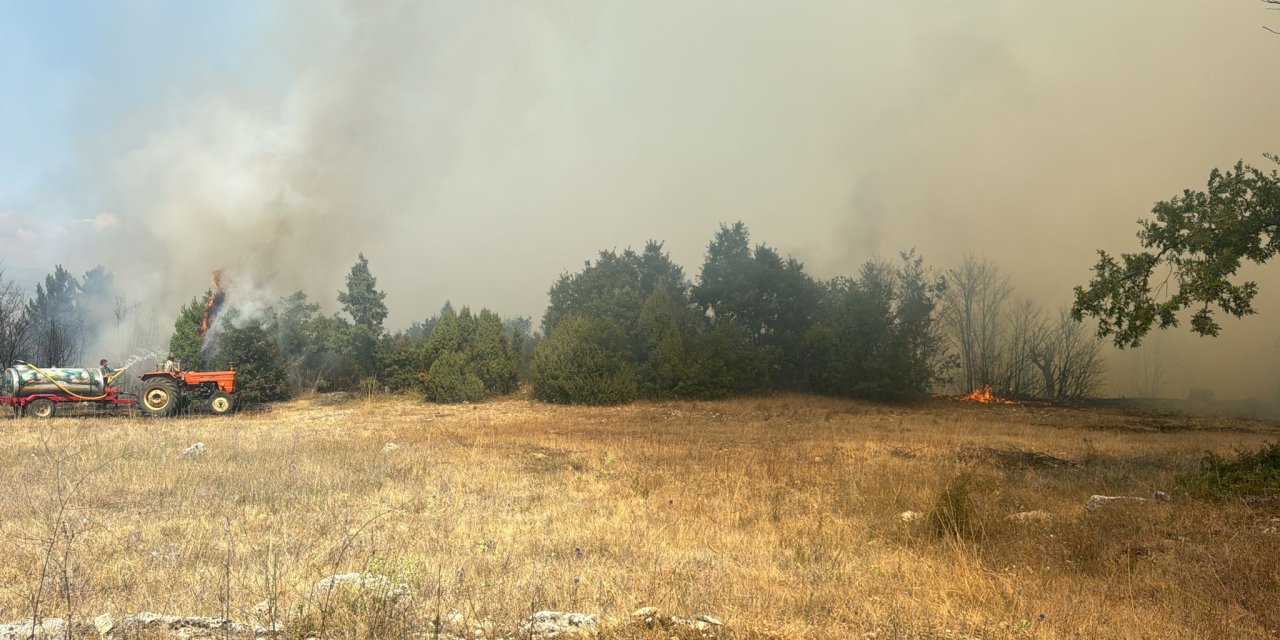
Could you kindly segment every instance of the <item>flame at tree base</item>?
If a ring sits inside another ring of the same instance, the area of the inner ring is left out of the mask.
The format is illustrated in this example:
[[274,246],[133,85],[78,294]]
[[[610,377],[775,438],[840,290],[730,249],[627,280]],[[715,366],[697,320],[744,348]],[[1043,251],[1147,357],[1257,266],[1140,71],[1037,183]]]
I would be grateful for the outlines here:
[[1014,405],[1018,403],[1008,399],[1001,398],[993,394],[989,385],[984,385],[983,389],[976,389],[968,395],[958,397],[957,400],[964,402],[974,402],[984,404],[1003,404]]

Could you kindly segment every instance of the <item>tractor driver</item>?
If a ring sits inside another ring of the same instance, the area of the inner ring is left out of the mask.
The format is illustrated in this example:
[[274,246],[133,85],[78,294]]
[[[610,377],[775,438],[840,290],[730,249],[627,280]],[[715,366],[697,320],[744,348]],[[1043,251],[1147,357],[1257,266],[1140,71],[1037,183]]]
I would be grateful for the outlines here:
[[167,359],[164,364],[163,371],[167,373],[180,373],[181,369],[180,364],[177,362],[173,353],[169,353]]

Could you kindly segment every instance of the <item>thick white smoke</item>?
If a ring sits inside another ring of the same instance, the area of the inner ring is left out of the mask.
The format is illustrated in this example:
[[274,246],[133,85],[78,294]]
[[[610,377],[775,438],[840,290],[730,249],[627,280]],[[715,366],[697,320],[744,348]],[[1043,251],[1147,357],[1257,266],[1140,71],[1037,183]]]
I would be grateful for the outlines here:
[[[538,317],[551,281],[600,250],[660,239],[692,276],[718,223],[743,219],[756,237],[800,258],[820,278],[852,273],[863,260],[915,246],[931,263],[945,268],[971,252],[987,256],[1012,276],[1018,291],[1052,309],[1069,302],[1071,285],[1086,281],[1096,248],[1132,250],[1135,224],[1153,202],[1202,183],[1210,168],[1278,149],[1280,86],[1258,80],[1280,76],[1276,39],[1259,28],[1271,15],[1248,2],[1105,2],[1053,4],[990,0],[959,4],[622,1],[514,3],[389,1],[271,5],[277,14],[251,47],[259,58],[242,69],[189,85],[182,71],[193,61],[152,51],[156,84],[120,110],[86,116],[89,176],[117,223],[95,231],[85,253],[116,271],[131,295],[169,323],[180,304],[203,291],[210,268],[243,273],[255,305],[302,288],[331,311],[342,277],[362,250],[387,294],[393,328],[427,317],[447,299]],[[1239,366],[1276,339],[1274,322],[1229,323],[1226,337],[1213,342],[1174,339],[1184,369],[1179,385],[1232,387],[1231,395],[1271,395],[1275,374]],[[1278,313],[1276,285],[1264,281],[1263,314]]]

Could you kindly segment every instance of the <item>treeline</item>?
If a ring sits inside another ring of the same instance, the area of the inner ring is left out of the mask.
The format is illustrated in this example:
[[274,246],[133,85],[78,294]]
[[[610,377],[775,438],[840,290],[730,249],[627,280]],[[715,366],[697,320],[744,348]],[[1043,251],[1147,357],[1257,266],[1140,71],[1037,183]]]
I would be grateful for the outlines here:
[[885,399],[923,394],[946,373],[946,343],[934,311],[944,287],[918,256],[908,253],[895,262],[869,262],[855,276],[819,282],[806,274],[801,263],[763,244],[752,245],[745,224],[722,227],[711,242],[696,283],[692,283],[656,242],[651,242],[641,251],[604,251],[578,273],[563,275],[553,286],[542,328],[545,339],[534,353],[530,378],[534,396],[548,402],[598,404],[626,402],[638,398],[710,398],[782,390]]
[[101,265],[78,277],[59,265],[36,286],[31,296],[14,279],[7,277],[0,263],[0,366],[7,366],[18,360],[64,366],[85,361],[86,348],[106,342],[117,343],[144,343],[153,340],[157,329],[155,322],[116,289],[113,276]]
[[[639,399],[707,399],[781,391],[888,400],[918,396],[937,389],[972,390],[987,385],[1006,395],[1064,400],[1096,393],[1103,373],[1100,342],[1064,314],[1050,317],[1029,301],[1015,301],[1007,278],[994,265],[973,257],[943,274],[932,270],[913,252],[865,263],[855,274],[823,281],[807,274],[801,262],[764,244],[754,244],[743,223],[722,226],[710,242],[698,275],[690,279],[656,241],[639,250],[603,250],[577,272],[563,274],[550,288],[549,305],[537,331],[529,318],[501,318],[490,310],[444,305],[439,313],[398,332],[385,329],[386,299],[363,254],[351,268],[337,297],[340,311],[327,315],[301,290],[249,315],[242,309],[224,309],[207,339],[198,334],[212,290],[182,306],[168,345],[187,369],[238,368],[240,389],[246,400],[260,401],[319,391],[397,392],[418,394],[434,402],[473,402],[515,391],[523,383],[539,401],[570,404],[617,404]],[[59,267],[20,309],[18,324],[5,317],[6,299],[25,299],[12,283],[0,277],[0,356],[11,362],[19,352],[48,363],[74,362],[91,336],[85,333],[70,347],[52,338],[64,332],[49,329],[48,315],[74,315],[76,296],[100,296],[111,277],[99,268],[78,281]],[[11,340],[6,332],[20,326],[27,332],[25,342]]]

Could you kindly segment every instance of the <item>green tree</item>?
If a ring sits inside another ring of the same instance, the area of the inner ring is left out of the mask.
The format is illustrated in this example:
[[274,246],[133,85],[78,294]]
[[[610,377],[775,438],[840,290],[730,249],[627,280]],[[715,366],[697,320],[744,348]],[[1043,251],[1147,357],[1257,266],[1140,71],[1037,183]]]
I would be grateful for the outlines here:
[[343,309],[353,321],[346,335],[346,353],[352,358],[358,370],[366,377],[377,376],[376,351],[379,339],[384,335],[382,324],[388,313],[384,300],[386,294],[376,288],[376,279],[370,272],[367,259],[361,253],[347,276],[345,291],[340,291],[337,297]]
[[503,323],[508,333],[511,342],[513,355],[516,361],[517,380],[526,382],[529,378],[533,352],[540,338],[540,334],[534,332],[531,317],[518,317],[505,319]]
[[217,370],[227,370],[234,367],[236,371],[236,395],[240,403],[256,403],[286,399],[289,395],[285,362],[274,331],[260,322],[250,322],[238,328],[229,311],[224,327],[218,334],[218,352],[210,366]]
[[352,267],[346,279],[346,290],[338,292],[338,299],[344,311],[349,315],[356,326],[368,328],[375,336],[381,334],[382,324],[388,313],[385,301],[385,293],[376,288],[376,279],[370,272],[367,259],[360,253],[357,261]]
[[203,340],[198,334],[206,306],[212,295],[212,291],[207,291],[200,298],[194,298],[181,308],[174,325],[174,331],[169,342],[169,349],[174,355],[184,369],[198,370],[206,368],[203,350]]
[[818,313],[820,287],[804,272],[803,264],[791,257],[784,258],[772,248],[762,244],[752,248],[748,230],[742,222],[721,227],[709,245],[698,283],[693,288],[693,298],[718,324],[727,322],[740,326],[752,344],[764,349],[771,362],[771,377],[777,385],[788,388],[802,387],[805,363],[799,356],[805,335]]
[[644,356],[637,368],[638,392],[641,397],[656,399],[710,399],[757,391],[768,385],[768,368],[762,352],[751,344],[736,326],[728,323],[711,329],[695,307],[679,304],[664,290],[658,289],[651,294],[642,308],[639,324]]
[[349,321],[338,315],[316,315],[305,323],[304,330],[308,345],[301,368],[305,375],[302,379],[303,384],[315,390],[349,390],[355,388],[361,372],[351,354],[350,337],[352,326]]
[[428,400],[441,403],[476,402],[483,400],[488,394],[484,383],[473,371],[465,353],[458,351],[447,351],[433,362],[426,376],[425,387]]
[[802,352],[807,365],[807,387],[823,394],[880,399],[897,399],[922,394],[945,373],[952,362],[947,356],[945,338],[936,321],[934,310],[943,292],[943,283],[924,267],[922,259],[913,253],[905,253],[899,265],[871,261],[862,267],[858,279],[838,278],[828,284],[820,320],[807,331]]
[[70,366],[79,360],[86,345],[89,328],[81,310],[78,306],[82,284],[68,271],[58,264],[53,272],[47,276],[42,284],[37,284],[35,294],[27,303],[25,315],[32,359],[45,366]]
[[482,382],[487,393],[496,394],[506,394],[515,390],[517,378],[517,362],[511,341],[499,316],[487,309],[482,309],[475,319],[467,354],[471,369]]
[[318,313],[320,308],[318,304],[309,302],[308,297],[303,291],[299,290],[287,297],[280,298],[275,311],[275,325],[282,354],[289,360],[304,357],[312,341],[307,329]]
[[478,401],[496,394],[508,393],[515,389],[517,362],[509,339],[500,317],[485,308],[475,315],[465,306],[457,313],[447,304],[433,323],[433,328],[422,349],[426,366],[425,386],[427,399],[434,402]]
[[[1234,277],[1244,261],[1262,264],[1274,257],[1280,248],[1280,174],[1264,172],[1240,162],[1228,171],[1212,170],[1205,191],[1187,190],[1169,200],[1156,203],[1152,211],[1155,220],[1141,220],[1137,236],[1145,251],[1121,254],[1119,261],[1105,251],[1099,251],[1099,261],[1093,268],[1094,275],[1086,287],[1077,286],[1071,314],[1078,321],[1087,316],[1097,319],[1099,337],[1110,337],[1118,347],[1137,347],[1153,327],[1163,329],[1179,325],[1179,312],[1194,307],[1190,328],[1199,335],[1217,336],[1222,328],[1214,316],[1219,312],[1238,318],[1254,313],[1253,301],[1258,289],[1254,281],[1235,282]],[[1268,156],[1270,160],[1280,163],[1280,157]]]
[[392,392],[417,392],[423,390],[423,380],[430,364],[426,359],[423,340],[415,340],[409,333],[398,333],[395,335],[385,336],[378,342],[377,353],[378,368],[381,373],[380,379]]
[[626,356],[628,351],[626,334],[616,322],[609,318],[576,316],[572,315],[561,319],[534,352],[531,375],[534,396],[541,401],[562,404],[606,405],[629,402],[637,398],[637,385],[634,365]]
[[688,299],[689,286],[680,267],[672,262],[659,241],[648,241],[642,254],[626,248],[621,254],[614,251],[601,251],[594,263],[586,262],[581,272],[562,275],[549,291],[550,303],[543,319],[543,334],[548,335],[566,316],[577,315],[608,318],[622,329],[631,349],[639,348],[636,327],[643,301],[656,290],[663,289],[674,299],[684,301]]

